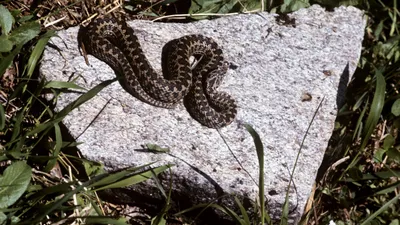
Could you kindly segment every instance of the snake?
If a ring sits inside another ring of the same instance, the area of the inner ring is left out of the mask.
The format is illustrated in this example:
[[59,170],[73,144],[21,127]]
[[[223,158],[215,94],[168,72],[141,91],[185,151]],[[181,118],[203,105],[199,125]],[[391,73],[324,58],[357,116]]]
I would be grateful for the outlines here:
[[[124,87],[131,95],[143,102],[158,107],[172,109],[183,99],[187,110],[192,117],[201,124],[209,128],[219,128],[224,127],[232,123],[236,116],[237,112],[236,102],[228,93],[217,90],[223,80],[228,69],[228,64],[224,59],[222,50],[212,38],[198,34],[186,35],[171,41],[166,45],[168,50],[162,60],[164,71],[160,74],[155,71],[146,57],[133,28],[129,26],[123,16],[102,16],[95,19],[86,26],[82,26],[78,34],[79,45],[83,52],[93,56],[109,65],[115,72],[117,77],[121,79]],[[197,60],[197,64],[192,68],[191,56]]]

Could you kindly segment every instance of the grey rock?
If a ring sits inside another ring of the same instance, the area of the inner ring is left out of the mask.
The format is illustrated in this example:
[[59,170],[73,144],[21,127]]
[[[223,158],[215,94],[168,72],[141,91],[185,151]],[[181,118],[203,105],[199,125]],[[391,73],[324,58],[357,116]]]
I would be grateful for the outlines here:
[[[111,169],[142,165],[146,163],[158,161],[157,165],[173,163],[174,190],[196,203],[210,202],[222,193],[230,193],[255,199],[258,192],[258,161],[253,140],[242,124],[247,123],[252,125],[263,141],[265,158],[265,191],[271,214],[278,216],[284,199],[290,177],[302,140],[311,121],[312,125],[304,143],[294,175],[295,188],[290,189],[290,208],[295,210],[290,216],[295,222],[299,219],[313,185],[316,174],[333,130],[338,108],[343,102],[342,96],[359,60],[365,25],[363,12],[353,7],[340,7],[329,13],[318,5],[291,13],[290,18],[295,18],[295,25],[278,23],[273,14],[264,13],[229,16],[213,20],[204,20],[187,24],[150,22],[137,20],[129,23],[135,30],[150,62],[156,70],[161,71],[161,48],[170,40],[189,34],[202,34],[214,38],[224,50],[225,58],[232,64],[220,89],[231,94],[238,102],[238,115],[234,123],[218,131],[204,127],[191,118],[182,103],[175,109],[156,108],[141,102],[124,91],[118,82],[114,82],[88,102],[70,113],[63,122],[78,142],[84,142],[78,146],[85,158],[102,162]],[[78,26],[58,33],[51,41],[59,50],[47,47],[41,65],[41,74],[48,80],[72,80],[79,85],[89,89],[102,81],[114,78],[115,74],[106,64],[89,55],[90,66],[86,65],[78,50],[77,38]],[[140,151],[147,142],[170,148],[170,154],[156,154]],[[57,110],[61,109],[78,97],[77,93],[65,93],[58,97]],[[155,194],[157,189],[146,188],[144,194]],[[322,100],[322,104],[313,122],[313,116]]]

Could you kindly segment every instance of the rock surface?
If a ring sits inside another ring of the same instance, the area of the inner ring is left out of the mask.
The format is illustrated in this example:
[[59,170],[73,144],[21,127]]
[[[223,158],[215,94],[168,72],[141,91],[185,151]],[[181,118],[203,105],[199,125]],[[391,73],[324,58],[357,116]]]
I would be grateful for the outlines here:
[[[264,144],[265,162],[265,191],[271,213],[278,213],[284,200],[290,174],[307,128],[319,104],[323,101],[306,138],[294,175],[294,186],[290,191],[290,207],[294,210],[290,217],[297,221],[301,214],[309,194],[333,129],[338,107],[346,85],[354,72],[360,55],[365,23],[362,12],[352,7],[341,7],[330,13],[316,5],[306,9],[302,9],[288,16],[295,19],[295,24],[278,22],[275,15],[266,13],[232,16],[186,24],[133,21],[129,23],[135,30],[150,62],[156,70],[161,71],[161,48],[169,41],[184,35],[198,33],[214,38],[224,50],[225,57],[231,66],[220,89],[231,94],[238,102],[238,115],[234,123],[218,131],[204,127],[192,119],[181,103],[176,109],[157,108],[141,102],[124,91],[118,82],[114,82],[92,99],[69,114],[63,121],[70,132],[82,144],[78,147],[86,158],[102,162],[109,168],[113,169],[159,161],[157,165],[173,163],[174,187],[181,196],[186,195],[195,202],[209,202],[223,193],[234,193],[255,199],[257,195],[258,163],[254,144],[251,136],[241,124],[250,123],[259,134]],[[78,51],[77,36],[78,26],[58,33],[51,41],[59,50],[48,47],[42,60],[41,73],[48,80],[74,80],[79,85],[89,89],[102,81],[114,78],[115,74],[106,64],[89,55],[89,67]],[[170,148],[170,154],[155,154],[140,150],[148,142]],[[64,93],[59,98],[57,105],[58,111],[78,97],[78,93]]]

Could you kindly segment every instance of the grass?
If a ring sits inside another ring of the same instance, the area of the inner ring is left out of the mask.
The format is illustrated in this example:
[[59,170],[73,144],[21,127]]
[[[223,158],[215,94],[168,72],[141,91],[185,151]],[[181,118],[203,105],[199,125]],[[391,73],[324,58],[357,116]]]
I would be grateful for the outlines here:
[[[56,33],[48,27],[65,28],[78,23],[95,14],[100,7],[105,11],[122,10],[134,14],[133,18],[166,19],[180,19],[184,16],[198,14],[192,19],[201,19],[217,14],[248,13],[260,11],[291,12],[317,2],[329,8],[340,5],[335,1],[320,0],[311,2],[305,1],[216,1],[212,3],[202,0],[192,2],[191,8],[178,1],[159,1],[155,3],[130,1],[122,6],[118,2],[104,1],[96,6],[92,1],[80,1],[73,3],[66,1],[61,5],[56,5],[51,1],[43,1],[34,8],[24,4],[28,1],[2,1],[0,8],[0,76],[1,80],[0,99],[0,212],[0,224],[69,224],[76,223],[97,224],[129,224],[133,220],[99,197],[96,191],[133,185],[152,178],[157,184],[157,175],[172,169],[170,165],[155,167],[148,165],[105,174],[102,165],[81,158],[68,152],[68,148],[80,144],[66,140],[61,131],[61,120],[73,109],[86,102],[114,80],[105,81],[89,91],[59,112],[52,111],[52,104],[42,96],[46,93],[52,93],[56,96],[66,89],[80,89],[70,82],[45,82],[37,79],[37,67],[42,53],[50,37]],[[318,175],[313,195],[303,216],[302,224],[327,224],[331,221],[341,224],[399,224],[400,213],[399,200],[399,176],[400,146],[399,142],[400,110],[400,46],[399,21],[400,15],[396,1],[375,1],[356,0],[339,2],[343,5],[352,5],[364,10],[368,20],[361,58],[356,72],[347,92],[346,103],[339,111],[334,132]],[[205,203],[174,214],[169,212],[171,191],[158,186],[166,201],[163,209],[146,219],[153,224],[164,224],[173,218],[180,218],[188,212],[200,209],[199,215],[207,208],[217,209],[229,216],[238,224],[259,224],[263,221],[268,224],[273,223],[264,207],[264,197],[259,198],[251,209],[246,209],[240,200],[232,196],[240,212],[236,212],[226,206],[210,203]],[[251,127],[246,127],[254,140],[259,159],[260,174],[263,174],[263,152],[262,141]],[[280,224],[287,224],[285,212],[281,219]],[[263,176],[258,181],[263,187]],[[282,211],[287,212],[286,204]]]

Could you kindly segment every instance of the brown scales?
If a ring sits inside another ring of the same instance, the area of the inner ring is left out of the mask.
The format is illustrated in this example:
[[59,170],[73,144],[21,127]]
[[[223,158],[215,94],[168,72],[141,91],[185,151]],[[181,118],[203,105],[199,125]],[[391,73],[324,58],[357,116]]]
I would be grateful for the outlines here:
[[[213,39],[200,35],[188,35],[172,41],[166,57],[166,74],[160,75],[153,69],[145,56],[133,29],[129,27],[123,19],[109,16],[107,17],[99,17],[87,26],[80,29],[78,36],[79,41],[84,52],[92,55],[108,64],[121,76],[125,89],[139,100],[158,107],[172,108],[184,98],[187,109],[193,118],[205,126],[212,128],[219,128],[230,124],[235,118],[237,112],[235,100],[226,93],[216,91],[222,80],[227,70],[221,50]],[[190,60],[191,55],[202,59],[192,71]]]

